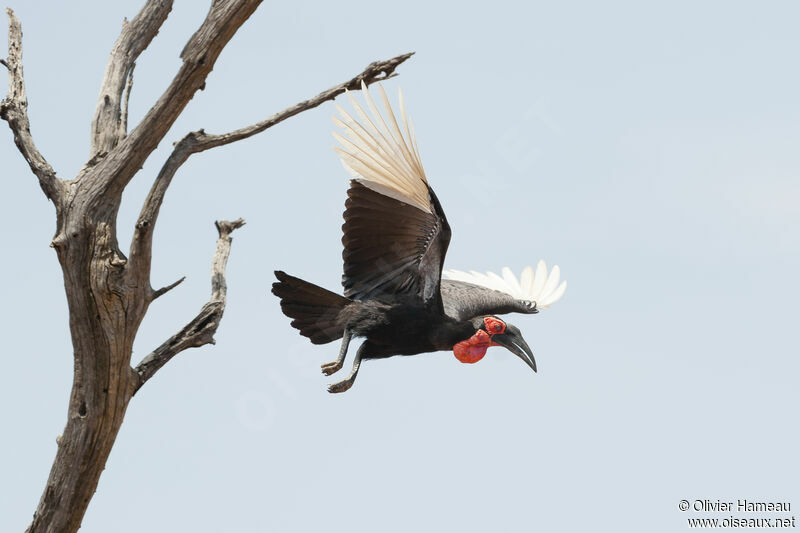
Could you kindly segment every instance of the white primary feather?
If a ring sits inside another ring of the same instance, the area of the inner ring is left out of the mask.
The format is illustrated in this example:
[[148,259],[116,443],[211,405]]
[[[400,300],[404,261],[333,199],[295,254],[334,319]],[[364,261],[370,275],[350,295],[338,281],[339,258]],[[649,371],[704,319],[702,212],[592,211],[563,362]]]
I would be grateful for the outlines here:
[[383,88],[378,84],[381,102],[388,117],[388,122],[382,115],[363,81],[361,90],[370,113],[369,115],[348,90],[347,95],[360,121],[336,104],[340,117],[333,117],[334,124],[342,131],[332,133],[342,147],[333,148],[340,156],[342,163],[351,176],[376,191],[414,206],[426,212],[432,212],[427,187],[427,182],[421,162],[411,121],[407,118],[402,91],[400,93],[400,109],[404,135],[396,118]]
[[566,289],[566,281],[560,282],[560,269],[556,264],[548,274],[546,263],[540,259],[535,272],[531,266],[524,267],[519,280],[507,266],[502,269],[502,277],[492,272],[484,274],[474,271],[466,272],[455,270],[446,270],[442,273],[444,278],[474,284],[502,292],[521,300],[535,301],[538,309],[546,309],[562,297]]

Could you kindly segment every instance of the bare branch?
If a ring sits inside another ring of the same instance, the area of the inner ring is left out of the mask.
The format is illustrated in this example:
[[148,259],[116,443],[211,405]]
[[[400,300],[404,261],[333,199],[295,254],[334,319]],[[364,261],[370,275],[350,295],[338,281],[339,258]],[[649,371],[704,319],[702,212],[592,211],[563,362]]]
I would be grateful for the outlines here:
[[205,86],[205,81],[222,50],[240,27],[256,9],[262,0],[215,0],[204,22],[190,39],[181,54],[183,64],[169,86],[141,121],[107,158],[112,161],[104,161],[109,171],[104,173],[105,179],[101,190],[110,192],[114,195],[121,195],[122,191],[166,134],[195,93]]
[[134,63],[139,56],[149,45],[166,19],[172,8],[173,0],[148,0],[137,15],[129,22],[125,20],[120,34],[111,51],[101,86],[91,129],[90,158],[98,154],[112,150],[125,135],[127,127],[122,128],[122,122],[126,121],[121,110],[126,83],[130,83]]
[[363,72],[351,79],[328,89],[310,99],[300,102],[253,125],[220,135],[206,135],[203,130],[191,133],[186,137],[193,136],[192,153],[195,153],[241,140],[261,132],[289,118],[302,112],[316,107],[325,102],[333,99],[348,90],[360,90],[362,81],[367,85],[396,76],[394,72],[397,67],[415,53],[411,52],[385,61],[376,61],[367,66]]
[[25,88],[22,61],[22,34],[21,23],[12,10],[7,8],[9,20],[8,57],[3,63],[9,71],[9,89],[7,97],[0,104],[0,118],[7,121],[13,133],[15,143],[21,153],[28,163],[33,173],[38,177],[41,188],[50,200],[57,203],[62,190],[62,182],[56,176],[55,172],[36,147],[30,132],[30,125],[27,112],[27,100]]
[[5,59],[0,59],[0,63],[8,69],[9,69],[9,66]]
[[360,90],[362,80],[366,85],[395,76],[395,69],[413,55],[413,51],[385,61],[377,61],[370,64],[361,73],[350,79],[252,125],[221,135],[206,134],[204,130],[189,133],[175,145],[174,149],[160,171],[146,199],[137,222],[130,252],[130,260],[135,272],[139,271],[143,277],[142,282],[149,281],[149,267],[151,259],[152,239],[155,224],[167,189],[177,170],[193,154],[241,140],[259,133],[301,112],[314,108],[327,101],[332,100],[346,90]]
[[225,278],[225,270],[230,251],[232,239],[230,235],[234,230],[244,225],[244,220],[240,218],[232,222],[226,221],[217,221],[216,225],[219,235],[216,252],[212,264],[212,291],[210,300],[201,309],[198,315],[187,325],[143,359],[135,369],[140,381],[135,385],[135,392],[173,357],[188,348],[201,346],[215,343],[213,336],[218,328],[225,308],[227,288]]
[[351,79],[328,89],[309,99],[298,103],[255,124],[221,135],[206,135],[203,130],[191,133],[186,137],[193,137],[192,154],[244,139],[261,132],[289,118],[302,112],[316,107],[325,102],[333,99],[348,90],[360,90],[362,81],[367,85],[396,76],[394,72],[397,67],[415,53],[412,52],[398,56],[386,61],[376,61],[367,66],[363,72]]
[[173,289],[183,282],[186,278],[184,276],[171,284],[155,291],[154,292],[152,298],[154,300],[159,297],[165,294],[169,291]]

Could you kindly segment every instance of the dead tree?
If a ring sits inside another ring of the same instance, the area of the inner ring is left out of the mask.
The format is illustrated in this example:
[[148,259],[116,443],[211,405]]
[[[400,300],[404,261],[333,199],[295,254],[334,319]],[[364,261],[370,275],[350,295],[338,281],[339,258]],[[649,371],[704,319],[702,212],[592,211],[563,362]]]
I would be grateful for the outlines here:
[[140,324],[151,302],[177,285],[181,280],[154,291],[150,283],[153,232],[165,193],[178,168],[193,154],[250,137],[292,116],[331,100],[348,89],[358,90],[362,81],[368,84],[394,76],[395,68],[412,54],[373,63],[355,77],[250,126],[218,135],[197,131],[186,134],[176,145],[156,177],[138,218],[128,255],[118,248],[116,222],[123,191],[161,141],[197,90],[202,89],[222,49],[258,6],[261,0],[214,0],[205,19],[181,52],[182,63],[172,82],[139,123],[128,131],[127,112],[135,61],[151,42],[172,9],[172,0],[148,0],[137,15],[125,24],[111,51],[91,125],[90,158],[73,179],[61,179],[38,150],[31,135],[22,66],[22,34],[20,22],[9,8],[9,40],[7,60],[0,60],[9,74],[9,92],[0,105],[0,117],[9,123],[15,143],[56,211],[56,229],[52,244],[62,268],[67,299],[74,360],[74,376],[68,409],[68,417],[48,480],[28,532],[68,533],[78,531],[132,397],[166,362],[185,349],[212,343],[226,304],[225,268],[230,248],[232,231],[244,224],[243,220],[217,222],[219,237],[213,263],[211,297],[194,319],[135,366],[131,364],[132,346]]

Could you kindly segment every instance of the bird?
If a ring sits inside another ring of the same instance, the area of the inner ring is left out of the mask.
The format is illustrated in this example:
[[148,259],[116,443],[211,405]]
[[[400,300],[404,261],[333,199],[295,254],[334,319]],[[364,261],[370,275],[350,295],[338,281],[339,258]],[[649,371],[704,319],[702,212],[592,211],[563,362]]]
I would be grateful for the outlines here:
[[281,311],[292,320],[291,325],[314,344],[323,344],[342,339],[337,359],[322,365],[322,372],[330,376],[343,368],[351,339],[362,338],[348,377],[327,387],[330,393],[343,393],[352,387],[363,360],[450,350],[462,363],[477,363],[492,345],[505,347],[537,372],[535,359],[519,328],[496,316],[509,313],[533,314],[550,306],[563,296],[567,282],[559,283],[560,271],[557,265],[549,272],[543,260],[535,268],[525,267],[519,279],[506,267],[501,274],[442,270],[452,231],[440,202],[429,184],[423,168],[413,126],[406,113],[402,89],[399,93],[400,122],[396,117],[382,85],[377,86],[385,118],[363,81],[360,86],[368,111],[347,91],[356,117],[335,103],[339,117],[332,118],[340,131],[333,134],[340,146],[334,147],[351,179],[343,213],[343,296],[278,270],[271,292],[280,299]]

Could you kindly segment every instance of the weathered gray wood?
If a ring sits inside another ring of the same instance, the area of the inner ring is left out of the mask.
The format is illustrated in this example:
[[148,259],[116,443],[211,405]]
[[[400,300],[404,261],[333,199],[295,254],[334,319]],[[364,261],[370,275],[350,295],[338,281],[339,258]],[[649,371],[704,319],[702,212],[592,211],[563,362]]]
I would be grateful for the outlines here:
[[126,119],[123,115],[122,107],[125,103],[123,93],[132,73],[136,59],[149,45],[166,19],[173,6],[172,0],[149,0],[131,22],[125,20],[120,34],[111,51],[104,75],[92,123],[90,145],[90,157],[112,150],[127,132],[122,126]]
[[[198,347],[208,344],[215,344],[214,335],[218,327],[225,309],[227,292],[227,285],[225,279],[225,269],[229,256],[232,240],[229,234],[246,223],[240,218],[232,222],[226,221],[218,221],[216,225],[219,235],[216,252],[212,261],[211,298],[201,309],[197,316],[176,334],[171,337],[142,360],[135,369],[139,379],[135,388],[134,393],[164,365],[174,356],[190,347]],[[169,290],[184,279],[164,289]]]
[[225,267],[232,243],[230,233],[245,222],[217,222],[219,237],[212,267],[212,297],[195,318],[132,369],[131,360],[133,341],[151,302],[183,281],[154,291],[150,283],[152,232],[166,191],[177,170],[192,154],[252,136],[290,117],[334,98],[346,89],[358,89],[362,80],[367,84],[394,76],[394,69],[412,54],[406,54],[387,61],[372,63],[362,73],[349,80],[251,126],[222,135],[209,135],[201,130],[187,135],[177,144],[155,180],[137,222],[129,259],[118,248],[116,223],[123,190],[169,130],[196,91],[204,87],[205,80],[224,46],[258,6],[261,0],[213,0],[207,17],[181,52],[183,63],[167,89],[129,134],[127,130],[127,112],[135,60],[153,39],[172,8],[172,0],[148,0],[131,22],[125,22],[108,61],[92,123],[89,160],[73,180],[60,180],[36,147],[30,133],[22,63],[22,32],[20,22],[9,9],[9,57],[1,62],[9,72],[9,92],[0,105],[0,117],[9,123],[16,145],[56,209],[56,233],[51,244],[61,264],[69,311],[74,363],[74,373],[66,426],[58,440],[58,448],[46,486],[27,532],[73,533],[79,529],[133,395],[170,359],[187,348],[212,343],[226,304]]
[[8,48],[8,57],[2,63],[8,69],[9,81],[9,88],[7,97],[0,104],[0,118],[7,121],[13,133],[15,143],[21,153],[28,163],[32,171],[38,178],[42,189],[48,198],[55,203],[59,200],[62,188],[62,183],[56,176],[55,172],[36,147],[30,132],[30,125],[27,113],[28,104],[25,88],[22,61],[22,30],[20,21],[14,14],[13,10],[6,8],[9,21]]
[[203,130],[188,133],[176,145],[160,171],[144,203],[136,224],[130,250],[131,262],[141,268],[143,276],[149,277],[149,266],[151,262],[152,239],[156,221],[166,192],[175,174],[182,164],[193,154],[241,140],[262,132],[271,127],[299,113],[316,107],[325,102],[333,99],[347,90],[360,90],[362,80],[367,85],[396,76],[395,69],[414,53],[407,53],[385,61],[379,61],[369,64],[362,73],[345,82],[341,83],[252,125],[223,134],[216,135],[208,134]]

